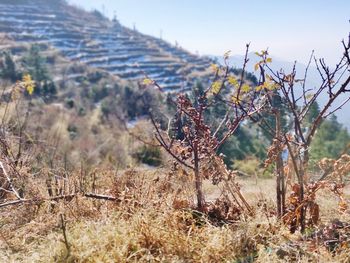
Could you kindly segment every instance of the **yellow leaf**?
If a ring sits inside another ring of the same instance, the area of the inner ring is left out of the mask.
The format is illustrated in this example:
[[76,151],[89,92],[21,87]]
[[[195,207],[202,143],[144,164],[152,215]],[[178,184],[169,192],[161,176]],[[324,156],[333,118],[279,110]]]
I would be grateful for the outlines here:
[[237,95],[233,95],[231,98],[231,100],[234,104],[238,104],[241,99],[241,97],[240,99]]
[[265,82],[256,87],[256,91],[260,91],[264,89],[268,89],[269,88],[269,84],[268,81],[265,81]]
[[307,100],[309,100],[315,95],[311,93],[310,93],[305,96]]
[[257,91],[262,91],[260,90],[264,89],[264,85],[259,85],[254,89]]
[[212,70],[216,73],[219,69],[219,66],[215,64],[211,64],[211,66]]
[[219,93],[221,89],[222,83],[219,81],[215,81],[212,85],[211,89],[213,94],[215,95]]
[[228,79],[229,84],[235,87],[236,86],[238,85],[238,81],[235,77],[231,76],[229,76]]
[[279,88],[279,85],[278,84],[273,82],[267,77],[267,80],[266,81],[255,88],[256,91],[260,91],[264,89],[269,90],[274,90]]
[[28,85],[26,88],[27,91],[29,95],[32,95],[34,91],[34,86],[32,85]]
[[25,76],[24,74],[22,81],[25,83],[32,82],[32,79],[30,74],[26,74]]
[[262,56],[259,52],[255,52],[255,56],[256,55],[260,57]]
[[150,85],[154,83],[154,81],[148,78],[145,78],[143,81],[143,85]]
[[246,93],[250,91],[251,88],[248,84],[244,84],[241,89],[242,91],[242,92]]
[[266,58],[266,63],[271,63],[272,62],[272,58],[268,57],[270,58]]
[[272,85],[271,83],[271,89],[274,90],[281,88],[279,87],[281,86],[277,83],[273,83]]
[[34,81],[32,79],[30,74],[25,74],[27,75],[24,75],[22,79],[22,83],[21,83],[25,88],[29,95],[32,95],[34,91],[35,85]]
[[259,62],[255,64],[254,69],[256,71],[259,69],[260,63],[261,62]]

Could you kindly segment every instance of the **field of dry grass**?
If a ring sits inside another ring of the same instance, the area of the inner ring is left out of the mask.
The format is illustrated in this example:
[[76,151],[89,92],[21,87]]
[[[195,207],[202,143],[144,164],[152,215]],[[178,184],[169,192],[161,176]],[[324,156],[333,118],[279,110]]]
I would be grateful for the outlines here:
[[[331,246],[321,236],[317,231],[334,231],[334,237],[349,237],[350,233],[349,227],[350,214],[338,212],[337,201],[331,193],[325,192],[318,196],[321,209],[321,221],[318,228],[310,228],[303,236],[299,233],[291,234],[287,226],[283,225],[275,216],[274,199],[274,179],[240,178],[239,182],[242,186],[242,192],[255,211],[252,215],[242,214],[238,216],[237,220],[219,221],[213,216],[205,216],[192,209],[193,201],[189,179],[183,175],[169,174],[166,169],[152,170],[131,170],[117,172],[108,170],[98,171],[95,186],[99,194],[111,195],[118,198],[114,201],[97,200],[78,195],[68,200],[31,203],[1,209],[0,240],[0,257],[2,262],[349,262],[350,258],[349,239]],[[208,198],[214,200],[219,197],[218,190],[213,185],[205,184]],[[335,224],[343,224],[339,229],[329,228],[330,220]],[[348,199],[350,195],[348,190],[345,195]],[[79,175],[77,171],[71,178]]]

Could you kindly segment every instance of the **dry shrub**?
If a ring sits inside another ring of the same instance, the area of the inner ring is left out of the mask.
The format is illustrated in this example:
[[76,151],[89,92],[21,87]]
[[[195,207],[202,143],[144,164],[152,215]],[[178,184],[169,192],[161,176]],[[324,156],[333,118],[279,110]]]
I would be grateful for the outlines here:
[[[181,191],[182,180],[172,174],[168,174],[163,170],[146,171],[131,169],[123,172],[96,170],[96,190],[102,194],[112,194],[118,197],[118,201],[108,201],[88,199],[79,195],[69,201],[60,200],[54,203],[54,209],[48,201],[37,205],[29,204],[1,210],[0,258],[8,262],[178,262],[284,262],[317,260],[320,253],[327,262],[346,262],[348,249],[338,246],[332,250],[323,244],[338,234],[343,239],[349,234],[346,223],[343,228],[330,228],[330,224],[325,224],[303,236],[299,234],[291,234],[286,226],[283,226],[274,214],[269,202],[261,197],[254,209],[254,215],[233,220],[223,220],[217,225],[212,219],[191,209],[193,205],[192,195]],[[69,254],[63,241],[63,236],[59,221],[59,214],[65,214],[67,226],[67,236],[70,249]],[[223,201],[217,201],[216,208],[226,205]],[[231,214],[221,214],[226,209],[218,211],[223,219]],[[343,215],[342,222],[350,219],[349,215]],[[264,181],[264,186],[268,189],[272,186],[266,184],[272,181]],[[113,181],[115,186],[107,188]],[[22,222],[19,218],[28,216]],[[69,177],[78,177],[78,173]],[[333,207],[332,214],[337,210]]]
[[324,158],[319,162],[319,166],[320,168],[324,173],[323,177],[329,177],[338,181],[339,182],[344,182],[345,177],[349,175],[350,173],[350,156],[346,154],[344,154],[337,160],[332,159],[328,158]]
[[309,227],[317,226],[320,220],[320,206],[318,201],[317,203],[317,196],[321,190],[327,190],[332,193],[332,197],[338,199],[338,208],[339,212],[344,213],[348,212],[348,202],[344,194],[344,189],[345,185],[344,181],[344,177],[348,175],[350,171],[350,155],[342,155],[338,160],[334,160],[325,158],[320,161],[319,166],[323,171],[323,175],[316,181],[305,184],[305,189],[304,198],[300,201],[300,193],[301,189],[300,184],[291,185],[291,190],[287,202],[287,207],[286,214],[282,217],[285,223],[289,226],[292,233],[296,231],[301,220],[302,210],[305,210],[306,220],[306,225]]
[[114,205],[119,209],[125,209],[127,206],[129,209],[137,207],[148,208],[157,208],[165,206],[181,208],[189,208],[193,206],[193,201],[191,196],[192,192],[188,191],[182,187],[183,183],[181,177],[174,176],[172,173],[166,174],[166,171],[158,170],[159,171],[149,172],[141,171],[134,169],[129,169],[122,173],[117,174],[114,179],[113,186],[111,191],[112,195],[118,198],[118,201]]

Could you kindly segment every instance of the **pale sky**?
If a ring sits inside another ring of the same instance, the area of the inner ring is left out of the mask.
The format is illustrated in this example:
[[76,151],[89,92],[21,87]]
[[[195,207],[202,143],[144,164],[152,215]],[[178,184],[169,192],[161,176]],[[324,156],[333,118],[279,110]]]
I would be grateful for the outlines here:
[[83,7],[87,10],[97,9],[112,18],[115,11],[121,24],[131,28],[135,25],[138,31],[158,37],[162,34],[162,38],[172,43],[178,42],[180,46],[192,52],[197,52],[202,55],[221,55],[230,49],[234,55],[244,53],[246,43],[251,42],[251,52],[269,48],[270,54],[285,60],[306,63],[313,48],[318,57],[323,57],[330,63],[335,63],[342,52],[341,40],[348,37],[350,30],[350,0],[267,0],[263,1],[253,0],[128,0],[68,0],[68,2]]

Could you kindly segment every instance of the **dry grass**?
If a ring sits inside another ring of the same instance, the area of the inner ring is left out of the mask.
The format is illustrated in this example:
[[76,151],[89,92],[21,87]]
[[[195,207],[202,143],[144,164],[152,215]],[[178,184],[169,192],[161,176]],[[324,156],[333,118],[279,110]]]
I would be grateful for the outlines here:
[[[290,234],[287,228],[278,221],[273,212],[274,192],[274,183],[272,179],[266,180],[244,179],[242,191],[255,207],[255,216],[242,216],[239,221],[228,224],[216,224],[208,218],[204,217],[190,209],[192,201],[187,179],[167,175],[165,170],[142,171],[130,170],[116,174],[111,171],[97,171],[99,175],[96,183],[99,191],[119,197],[119,202],[110,202],[77,197],[70,201],[63,201],[51,203],[31,204],[8,208],[1,210],[0,231],[0,257],[2,262],[289,262],[316,262],[350,262],[349,249],[344,247],[341,251],[330,252],[321,244],[315,244],[300,234]],[[325,193],[320,203],[324,206],[322,217],[324,223],[337,217],[345,222],[350,220],[349,214],[339,215],[337,211],[337,200]],[[67,228],[66,232],[70,249],[69,254],[63,241],[63,232],[59,222],[60,214],[64,214]]]

